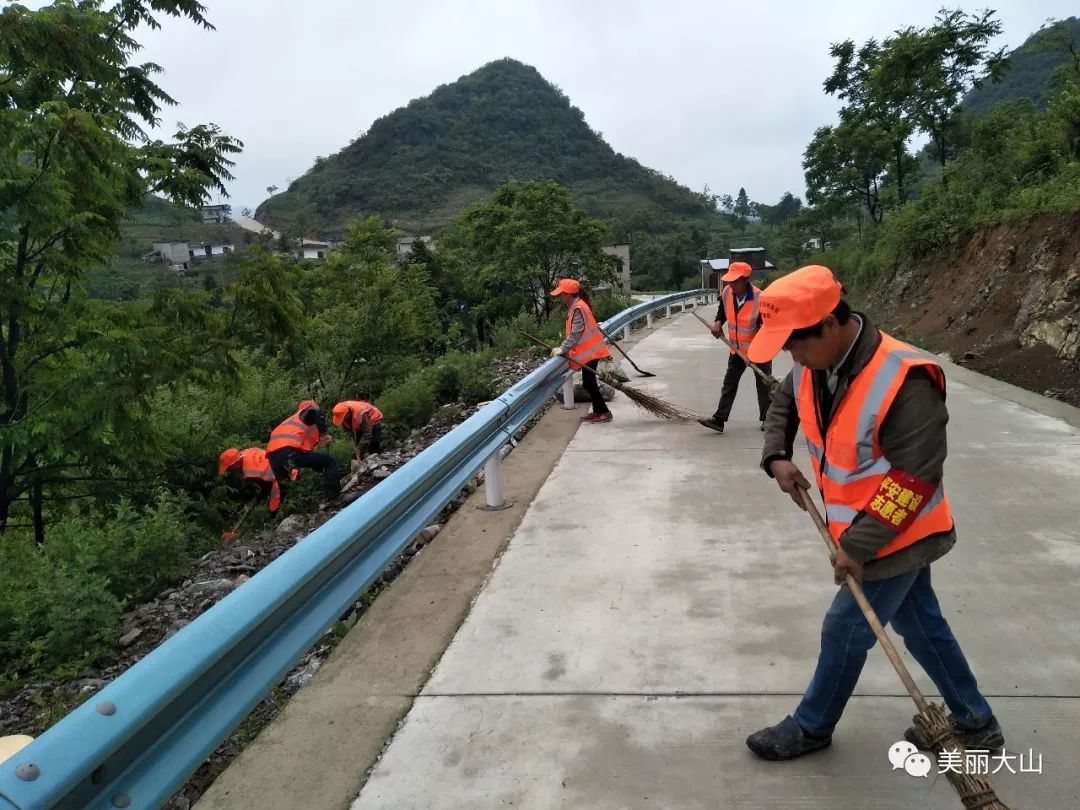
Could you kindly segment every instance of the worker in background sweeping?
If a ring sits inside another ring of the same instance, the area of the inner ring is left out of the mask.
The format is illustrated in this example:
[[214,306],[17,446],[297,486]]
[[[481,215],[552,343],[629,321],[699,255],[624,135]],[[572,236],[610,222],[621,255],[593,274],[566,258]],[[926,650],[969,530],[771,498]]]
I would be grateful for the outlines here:
[[323,414],[314,400],[305,400],[299,404],[297,412],[282,422],[272,431],[267,447],[267,456],[275,475],[279,481],[289,476],[289,468],[309,468],[322,474],[326,489],[335,496],[341,492],[340,475],[336,461],[331,455],[314,451],[320,444],[329,445],[334,438],[327,433],[327,428]]
[[265,451],[260,448],[254,447],[241,451],[231,446],[219,455],[218,475],[239,474],[246,489],[252,490],[252,496],[257,495],[268,498],[268,509],[271,514],[276,513],[281,503],[281,493],[277,478],[274,473]]
[[[560,346],[552,350],[552,356],[562,356],[568,358],[571,368],[576,370],[586,365],[595,372],[601,360],[610,358],[611,354],[591,309],[588,297],[577,280],[563,277],[551,292],[552,296],[559,298],[568,310],[565,328],[566,337]],[[585,371],[581,373],[583,386],[591,398],[592,411],[581,419],[584,423],[610,423],[613,418],[602,395],[596,374]]]
[[[1003,734],[938,603],[931,580],[931,564],[952,549],[957,537],[942,481],[948,417],[943,369],[932,359],[879,330],[861,313],[852,312],[829,268],[809,265],[773,283],[759,297],[763,324],[748,352],[751,363],[769,361],[782,349],[789,351],[796,365],[773,396],[767,419],[762,468],[802,507],[797,489],[811,487],[792,459],[793,441],[800,428],[807,441],[816,482],[825,502],[827,527],[834,543],[834,581],[841,584],[848,572],[862,584],[866,596],[883,625],[891,623],[945,700],[960,741],[970,748],[996,749],[1004,746]],[[876,638],[848,588],[838,592],[824,618],[817,668],[797,709],[778,724],[750,734],[746,744],[755,753],[769,760],[787,760],[826,746],[857,683],[867,655]],[[904,737],[919,748],[930,749],[930,743],[914,725]]]
[[[732,262],[727,273],[720,278],[725,284],[712,330],[713,334],[718,340],[726,327],[728,342],[731,348],[720,399],[715,413],[709,418],[698,420],[700,424],[722,433],[736,397],[740,381],[748,366],[743,358],[760,326],[759,302],[761,290],[750,282],[752,267],[746,262]],[[760,422],[762,431],[770,400],[770,390],[766,382],[754,373]],[[771,374],[771,362],[758,364],[766,374]]]
[[360,462],[368,452],[378,454],[381,450],[381,442],[383,414],[376,406],[363,400],[338,402],[332,409],[332,420],[333,424],[344,429],[353,438],[357,461]]

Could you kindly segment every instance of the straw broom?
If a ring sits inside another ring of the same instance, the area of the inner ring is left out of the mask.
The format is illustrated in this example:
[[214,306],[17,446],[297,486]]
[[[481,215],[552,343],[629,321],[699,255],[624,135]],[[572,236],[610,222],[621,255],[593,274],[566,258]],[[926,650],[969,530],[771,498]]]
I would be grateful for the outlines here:
[[[928,702],[917,686],[857,581],[849,572],[845,577],[845,582],[870,626],[919,711],[912,719],[926,736],[935,754],[940,756],[943,751],[964,752],[965,748],[956,737],[943,706]],[[964,807],[973,810],[1010,810],[998,797],[988,778],[977,774],[958,773],[950,767],[945,774],[961,799]],[[799,493],[802,503],[814,522],[831,555],[835,548],[830,534],[808,491],[799,487]]]
[[[664,400],[640,390],[627,386],[608,373],[592,369],[587,366],[581,365],[582,372],[589,371],[601,381],[624,394],[633,404],[648,413],[659,418],[669,420],[688,420],[696,417],[691,414]],[[553,348],[541,339],[523,331],[522,335],[550,351]]]

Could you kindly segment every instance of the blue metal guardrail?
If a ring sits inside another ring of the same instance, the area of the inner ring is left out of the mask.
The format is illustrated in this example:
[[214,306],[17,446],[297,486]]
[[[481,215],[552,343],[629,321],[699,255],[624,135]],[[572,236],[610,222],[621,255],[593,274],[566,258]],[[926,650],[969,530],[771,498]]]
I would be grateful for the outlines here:
[[[552,359],[520,381],[311,534],[101,690],[0,767],[0,810],[43,810],[47,808],[158,808],[226,737],[419,532],[542,405],[569,375],[565,361]],[[664,296],[624,310],[601,325],[611,335],[655,310],[711,293],[706,289]]]

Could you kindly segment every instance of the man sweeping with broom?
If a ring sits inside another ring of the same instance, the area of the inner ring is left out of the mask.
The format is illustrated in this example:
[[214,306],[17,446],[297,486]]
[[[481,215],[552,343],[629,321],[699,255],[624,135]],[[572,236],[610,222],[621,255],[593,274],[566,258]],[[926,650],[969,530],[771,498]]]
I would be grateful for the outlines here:
[[[759,302],[762,290],[751,283],[752,267],[746,262],[732,262],[727,273],[721,277],[724,286],[715,320],[711,328],[714,337],[719,339],[726,328],[730,351],[728,363],[723,382],[721,396],[715,413],[710,417],[698,420],[700,424],[722,434],[737,395],[741,378],[748,367],[744,355],[760,326]],[[770,401],[770,389],[766,382],[755,374],[754,378],[761,429],[764,430],[765,417]],[[759,364],[762,371],[771,375],[771,362]]]
[[[891,622],[910,652],[928,674],[949,707],[954,736],[968,748],[997,749],[1005,745],[1002,732],[939,605],[931,581],[931,564],[949,551],[957,540],[952,517],[942,484],[947,420],[944,371],[931,359],[875,328],[864,314],[851,312],[830,269],[809,265],[775,282],[761,293],[762,326],[747,352],[751,363],[770,361],[782,348],[790,352],[796,365],[774,394],[767,416],[762,468],[804,509],[800,489],[809,490],[809,483],[791,460],[794,438],[800,427],[807,441],[816,480],[826,506],[825,524],[834,545],[834,579],[839,585],[849,573],[857,580],[883,626]],[[828,745],[876,637],[848,587],[840,588],[824,618],[817,668],[797,709],[778,724],[750,734],[746,744],[756,754],[770,760],[788,760]],[[924,750],[934,747],[918,724],[904,734],[909,741]]]

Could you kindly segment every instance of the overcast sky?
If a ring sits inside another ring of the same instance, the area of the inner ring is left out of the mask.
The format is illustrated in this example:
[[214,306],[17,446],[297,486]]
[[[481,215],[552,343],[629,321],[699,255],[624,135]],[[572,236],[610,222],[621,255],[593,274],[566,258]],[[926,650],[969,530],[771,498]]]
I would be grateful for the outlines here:
[[[719,2],[712,0],[342,0],[203,0],[216,31],[208,32],[187,23],[171,22],[144,37],[144,57],[165,67],[162,85],[181,105],[166,111],[165,124],[215,122],[246,143],[230,189],[234,211],[262,202],[268,185],[282,186],[308,169],[316,156],[334,154],[379,117],[495,59],[508,56],[534,66],[583,110],[588,123],[616,149],[698,191],[707,184],[716,193],[733,193],[744,185],[752,199],[773,204],[786,189],[803,195],[801,155],[815,128],[833,121],[838,104],[821,90],[830,68],[829,44],[849,38],[884,37],[900,26],[929,24],[944,0],[870,0]],[[1047,19],[1077,13],[1077,0],[1001,0],[993,5],[1005,28],[999,44],[1014,48]],[[971,12],[987,5],[962,3]]]

